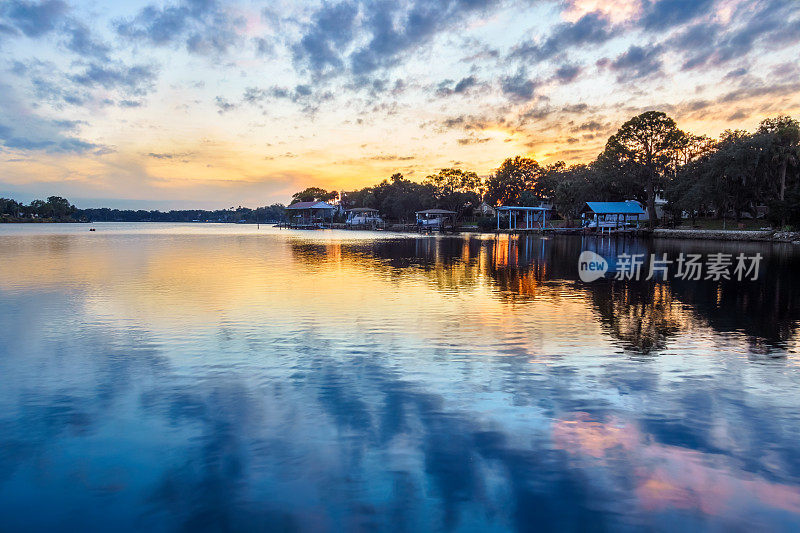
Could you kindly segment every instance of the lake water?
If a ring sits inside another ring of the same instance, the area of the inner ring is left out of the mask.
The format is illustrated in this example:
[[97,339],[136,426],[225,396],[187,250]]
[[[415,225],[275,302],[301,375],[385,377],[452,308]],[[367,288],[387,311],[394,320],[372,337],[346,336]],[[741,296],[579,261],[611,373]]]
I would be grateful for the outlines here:
[[[300,232],[245,225],[168,224],[95,224],[96,233],[84,225],[2,225],[0,238],[0,530],[129,530],[488,531],[527,530],[796,530],[800,525],[800,281],[800,247],[771,244],[486,236],[444,237],[337,231]],[[576,258],[586,248],[602,253],[760,253],[764,256],[758,281],[579,281]]]

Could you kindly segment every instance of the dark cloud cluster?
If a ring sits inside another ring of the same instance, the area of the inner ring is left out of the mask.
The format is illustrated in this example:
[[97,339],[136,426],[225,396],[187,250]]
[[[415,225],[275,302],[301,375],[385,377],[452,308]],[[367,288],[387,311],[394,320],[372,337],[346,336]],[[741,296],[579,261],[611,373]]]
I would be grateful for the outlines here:
[[286,100],[301,106],[301,110],[305,113],[312,114],[316,113],[322,103],[329,101],[333,99],[333,93],[330,91],[318,89],[311,85],[307,84],[298,84],[292,88],[280,86],[272,86],[267,88],[253,87],[247,87],[242,97],[242,103],[253,105],[263,108],[266,103],[277,100]]
[[510,54],[510,58],[528,61],[542,61],[566,52],[571,48],[582,45],[597,45],[605,43],[622,31],[613,27],[610,21],[603,15],[597,12],[590,12],[574,22],[568,22],[557,25],[549,35],[549,36],[541,41],[527,40],[514,47]]
[[161,46],[183,44],[189,52],[203,55],[216,54],[223,54],[241,42],[240,30],[244,23],[239,17],[233,16],[225,9],[224,5],[214,0],[183,0],[179,3],[160,6],[152,4],[145,7],[133,18],[116,21],[115,27],[119,35],[130,40]]
[[96,39],[88,27],[82,23],[73,21],[64,29],[65,39],[65,45],[67,49],[85,58],[92,58],[101,61],[109,61],[110,46]]
[[18,31],[29,37],[35,38],[50,32],[54,30],[68,11],[68,5],[61,0],[45,0],[40,2],[21,0],[5,0],[0,6],[0,16],[7,21],[5,27],[7,32],[11,33]]
[[540,82],[529,77],[527,71],[524,67],[520,67],[514,75],[506,76],[501,79],[501,89],[504,94],[514,100],[520,102],[526,102],[530,100],[534,97],[534,93]]
[[464,94],[480,85],[480,83],[474,75],[465,77],[456,82],[450,79],[442,81],[438,86],[435,93],[439,96],[449,96],[459,94]]
[[643,5],[643,12],[641,23],[646,30],[662,30],[677,26],[709,14],[714,6],[714,0],[644,0]]
[[800,41],[800,4],[791,0],[769,0],[757,5],[757,10],[751,5],[740,6],[733,16],[734,22],[726,27],[715,24],[698,23],[687,28],[676,38],[667,42],[673,51],[684,54],[686,58],[682,69],[688,70],[711,66],[718,66],[741,59],[753,51],[758,42],[768,49],[779,49],[793,43]]
[[107,89],[118,89],[126,93],[137,95],[145,94],[154,83],[157,76],[157,71],[155,67],[146,65],[138,65],[128,66],[122,65],[110,66],[92,62],[82,73],[71,76],[72,81],[78,84],[89,87],[101,87]]
[[574,81],[582,71],[581,67],[577,65],[568,64],[564,64],[555,71],[553,78],[557,81],[564,84]]
[[631,45],[628,49],[613,60],[604,59],[598,62],[598,66],[606,66],[616,73],[620,81],[643,78],[661,71],[662,63],[662,49],[658,46],[650,46],[642,47],[635,45]]
[[400,3],[372,0],[363,2],[347,1],[336,4],[324,4],[311,18],[310,22],[304,27],[302,37],[293,48],[295,62],[302,68],[307,68],[317,75],[334,73],[344,67],[355,76],[363,76],[394,65],[408,52],[424,45],[437,35],[464,21],[471,14],[484,11],[500,3],[495,0],[443,0],[436,2],[421,0]]

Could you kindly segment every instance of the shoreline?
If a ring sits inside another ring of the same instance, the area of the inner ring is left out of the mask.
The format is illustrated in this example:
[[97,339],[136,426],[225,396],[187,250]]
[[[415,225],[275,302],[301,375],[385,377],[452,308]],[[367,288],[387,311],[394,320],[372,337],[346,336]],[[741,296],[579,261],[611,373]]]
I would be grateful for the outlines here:
[[[800,244],[800,232],[771,230],[723,230],[658,228],[652,229],[645,229],[631,230],[603,235],[603,237],[648,237],[660,239],[682,239],[768,242]],[[601,236],[599,233],[586,231],[580,228],[549,228],[544,231],[538,230],[511,230],[505,229],[486,231],[477,231],[481,233],[537,234]]]
[[698,239],[713,240],[774,242],[800,244],[800,232],[769,230],[714,230],[656,228],[649,231],[654,238]]
[[[473,227],[464,227],[456,229],[455,233],[504,234],[521,234],[578,235],[604,237],[647,237],[661,239],[683,239],[788,243],[800,245],[800,231],[758,230],[722,230],[700,229],[646,228],[622,231],[603,235],[580,228],[550,228],[543,230],[500,229],[484,230]],[[90,224],[97,221],[72,221],[39,219],[22,221],[0,220],[0,225],[11,224],[39,224],[43,223],[60,224]],[[382,231],[406,233],[418,231],[414,224],[388,224]],[[354,227],[339,223],[333,223],[331,229],[344,229],[350,231],[374,231],[374,228]],[[153,223],[138,221],[134,222],[120,221],[113,221],[117,223]],[[204,224],[204,222],[167,222],[171,223]],[[262,223],[261,225],[269,226],[274,223]],[[248,221],[247,225],[257,225]],[[223,223],[237,225],[233,222]]]

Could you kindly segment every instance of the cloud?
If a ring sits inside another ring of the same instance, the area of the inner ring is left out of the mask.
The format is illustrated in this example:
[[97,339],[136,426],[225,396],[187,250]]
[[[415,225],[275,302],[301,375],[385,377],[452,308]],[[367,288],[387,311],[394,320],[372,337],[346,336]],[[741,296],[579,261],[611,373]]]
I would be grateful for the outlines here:
[[159,153],[151,152],[146,154],[146,156],[151,158],[165,160],[184,160],[194,155],[195,154],[191,152],[173,153]]
[[361,3],[346,1],[336,4],[324,3],[312,16],[310,21],[303,29],[302,36],[292,48],[295,62],[300,68],[308,68],[315,74],[338,74],[337,69],[346,68],[352,76],[364,76],[395,65],[403,55],[424,45],[439,33],[444,32],[461,23],[473,13],[482,12],[500,3],[496,0],[442,0],[435,2],[424,0],[413,0],[402,3],[375,0]]
[[484,138],[471,136],[469,137],[461,138],[457,139],[458,144],[461,145],[479,144],[486,143],[492,139],[488,137],[482,137]]
[[5,0],[0,8],[0,14],[8,23],[7,27],[14,27],[29,37],[35,38],[50,32],[54,30],[68,10],[68,6],[62,0],[45,0],[41,2],[31,2],[23,0]]
[[376,161],[408,161],[416,159],[414,156],[401,156],[394,154],[375,154],[377,155],[370,156],[365,159]]
[[102,87],[106,89],[118,89],[131,94],[142,95],[151,89],[157,77],[156,69],[152,66],[142,65],[126,66],[122,65],[112,66],[105,66],[98,63],[91,63],[81,74],[71,75],[70,79],[76,83],[88,87]]
[[797,9],[797,3],[785,0],[771,0],[755,5],[744,3],[739,5],[733,16],[734,23],[724,24],[704,21],[686,26],[664,42],[666,48],[685,57],[682,69],[689,70],[712,66],[719,66],[746,57],[759,44],[764,48],[763,53],[768,50],[773,51],[800,42],[800,34],[797,30],[800,20]]
[[553,79],[558,81],[563,84],[569,83],[575,80],[581,72],[582,68],[576,65],[565,64],[558,68],[554,74]]
[[459,116],[446,119],[441,122],[441,126],[445,129],[480,130],[487,129],[492,123],[492,121],[486,118],[472,115],[459,115]]
[[64,31],[66,37],[65,46],[70,50],[84,57],[98,59],[96,60],[108,61],[109,46],[101,42],[94,39],[88,27],[79,22],[72,22]]
[[342,2],[338,4],[324,4],[314,15],[305,33],[300,40],[293,48],[295,61],[299,63],[305,61],[311,70],[318,72],[322,71],[329,67],[337,68],[342,66],[341,50],[353,40],[355,31],[355,20],[358,13],[358,6],[352,2]]
[[236,104],[230,102],[222,96],[217,96],[215,99],[215,105],[217,106],[219,114],[223,114],[229,111],[233,110],[237,107]]
[[726,103],[730,103],[757,97],[773,97],[784,96],[794,94],[800,91],[800,81],[796,81],[788,83],[777,85],[772,84],[749,87],[745,87],[730,91],[722,96],[719,101]]
[[602,61],[598,63],[602,66],[606,65],[613,71],[617,72],[619,81],[625,80],[641,78],[648,76],[660,71],[662,66],[661,55],[661,48],[658,46],[641,47],[636,45],[631,45],[627,50],[612,61]]
[[0,144],[8,149],[29,151],[34,150],[41,150],[57,153],[83,153],[93,150],[101,150],[104,146],[76,138],[70,134],[83,122],[71,120],[53,120],[40,116],[21,101],[18,97],[16,92],[11,86],[0,84]]
[[521,67],[515,75],[501,78],[501,88],[502,92],[513,100],[523,102],[527,101],[533,98],[535,90],[540,83],[529,78],[527,74],[526,69]]
[[273,55],[275,48],[274,43],[270,40],[264,39],[266,38],[253,38],[253,43],[255,44],[256,50],[257,55],[261,57]]
[[453,80],[445,80],[439,84],[436,94],[440,96],[449,96],[455,94],[462,94],[466,93],[471,89],[480,84],[475,76],[469,76],[461,79],[452,86],[454,82]]
[[572,47],[590,44],[596,45],[604,43],[621,32],[618,28],[614,28],[609,20],[599,12],[592,12],[586,14],[575,22],[568,22],[557,25],[546,39],[541,43],[531,40],[526,41],[517,45],[512,49],[510,57],[529,60],[543,60],[548,59]]
[[266,88],[252,87],[246,88],[242,98],[242,102],[251,105],[256,105],[263,109],[263,105],[268,102],[281,99],[290,101],[301,106],[301,111],[307,114],[314,114],[319,108],[321,104],[333,99],[333,92],[317,90],[312,86],[307,84],[298,84],[293,88],[274,86]]
[[640,21],[647,30],[663,30],[680,25],[710,13],[714,5],[714,0],[644,0],[643,5],[643,13]]
[[572,132],[579,132],[584,131],[589,132],[602,131],[608,129],[610,126],[610,124],[603,124],[596,120],[591,120],[583,123],[571,129]]
[[141,9],[135,17],[116,21],[115,26],[117,32],[120,36],[134,41],[145,42],[158,46],[164,46],[182,43],[189,52],[201,55],[224,54],[232,47],[240,43],[241,38],[239,33],[244,24],[242,19],[230,15],[223,5],[214,0],[185,0],[176,4],[163,6],[149,5]]

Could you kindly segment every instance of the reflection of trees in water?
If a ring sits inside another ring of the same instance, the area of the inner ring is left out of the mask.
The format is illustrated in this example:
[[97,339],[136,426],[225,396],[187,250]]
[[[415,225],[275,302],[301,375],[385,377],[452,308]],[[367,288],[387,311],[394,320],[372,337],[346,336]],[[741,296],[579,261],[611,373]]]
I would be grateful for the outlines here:
[[683,306],[674,296],[666,285],[647,282],[605,282],[592,285],[586,289],[601,318],[601,322],[609,334],[620,341],[625,348],[642,353],[646,353],[665,348],[670,338],[689,328],[692,321],[685,311]]
[[[509,302],[543,298],[555,300],[571,290],[586,294],[609,334],[620,341],[625,348],[646,353],[666,347],[670,338],[698,323],[707,324],[717,332],[744,332],[756,352],[774,347],[784,349],[794,334],[800,317],[800,283],[792,277],[797,264],[797,256],[783,248],[760,244],[683,241],[676,242],[570,237],[541,238],[499,235],[491,237],[392,239],[341,244],[334,256],[328,244],[292,243],[294,256],[312,263],[322,258],[358,263],[371,262],[370,267],[383,268],[388,276],[399,277],[405,269],[412,268],[425,274],[435,287],[445,293],[475,287],[482,279],[491,280],[496,297]],[[586,284],[577,280],[577,257],[586,248],[607,257],[616,257],[619,253],[666,254],[673,259],[680,253],[763,253],[761,275],[758,281],[686,282],[674,279],[674,272],[667,283],[602,281]]]
[[741,252],[749,256],[758,253],[762,254],[759,279],[755,281],[685,281],[672,279],[668,284],[674,296],[691,308],[693,312],[717,332],[740,332],[745,334],[755,352],[767,352],[774,348],[781,350],[785,349],[796,332],[800,318],[800,283],[795,274],[800,272],[797,253],[787,245],[762,243],[688,242],[672,241],[658,242],[659,253],[666,252],[675,258],[682,251],[686,253],[729,253],[735,255]]

